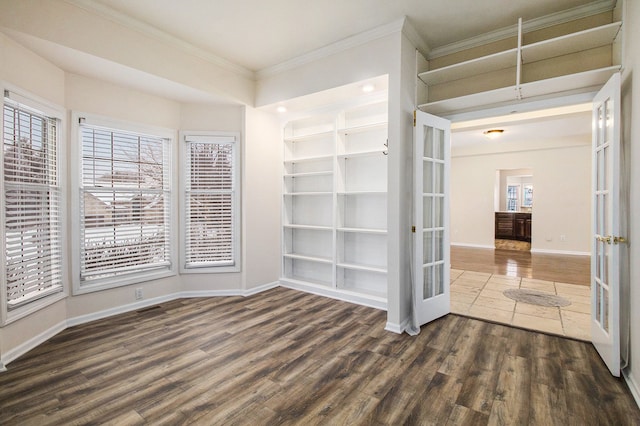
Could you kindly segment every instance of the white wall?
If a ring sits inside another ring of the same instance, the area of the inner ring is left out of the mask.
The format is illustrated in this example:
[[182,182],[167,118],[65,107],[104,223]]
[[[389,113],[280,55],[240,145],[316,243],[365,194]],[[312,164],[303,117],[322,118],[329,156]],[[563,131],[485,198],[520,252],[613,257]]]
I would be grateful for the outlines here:
[[[623,114],[622,127],[625,152],[628,156],[623,162],[630,165],[630,184],[629,188],[630,200],[630,209],[628,233],[629,245],[629,261],[628,279],[622,294],[622,302],[627,304],[623,310],[622,321],[628,323],[630,327],[623,326],[621,330],[630,332],[622,334],[623,342],[629,340],[630,358],[630,365],[626,373],[632,389],[635,393],[636,400],[640,405],[640,261],[640,238],[640,161],[640,3],[632,0],[625,0],[624,4],[625,10],[623,27],[625,44],[623,54],[625,67],[622,74]],[[624,343],[623,348],[628,346]]]
[[[484,148],[458,149],[452,153],[451,182],[451,244],[487,247],[494,247],[494,207],[496,170],[529,168],[533,169],[534,203],[532,219],[532,251],[556,251],[588,254],[590,250],[590,196],[591,176],[590,141],[585,139],[549,141],[543,144],[518,145],[518,151],[508,152],[496,152],[495,145],[488,145]],[[560,241],[561,234],[565,236],[566,241]]]

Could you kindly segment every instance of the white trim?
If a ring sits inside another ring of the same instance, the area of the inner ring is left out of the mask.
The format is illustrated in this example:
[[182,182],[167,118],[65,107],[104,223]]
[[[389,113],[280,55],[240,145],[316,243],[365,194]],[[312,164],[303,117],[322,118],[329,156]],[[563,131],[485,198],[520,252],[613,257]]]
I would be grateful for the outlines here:
[[127,132],[132,132],[167,139],[170,152],[169,158],[170,182],[170,195],[169,232],[170,238],[168,267],[120,276],[115,276],[84,283],[80,282],[80,221],[77,217],[70,226],[71,248],[71,258],[72,294],[78,295],[165,278],[178,275],[176,264],[178,260],[177,246],[178,206],[178,169],[176,136],[177,132],[173,129],[150,125],[79,111],[71,111],[71,129],[70,140],[72,148],[69,157],[71,162],[70,171],[70,199],[71,211],[80,213],[80,202],[79,195],[82,160],[82,141],[80,121],[84,124]]
[[68,327],[68,322],[62,321],[57,324],[24,342],[16,347],[11,349],[4,354],[3,355],[0,364],[0,371],[6,370],[6,365],[19,357],[43,343],[64,330]]
[[385,330],[388,331],[398,334],[401,334],[405,332],[408,328],[410,322],[410,318],[406,318],[399,324],[393,323],[388,321],[385,326]]
[[338,41],[275,65],[261,69],[256,72],[256,80],[260,80],[301,66],[321,59],[365,44],[370,42],[402,31],[405,25],[406,17],[400,19],[392,22]]
[[387,310],[387,303],[381,298],[373,296],[369,296],[360,293],[350,292],[343,290],[338,290],[328,287],[322,287],[318,285],[308,284],[298,281],[289,280],[283,277],[280,281],[280,286],[291,289],[339,300],[382,310]]
[[457,243],[451,242],[450,245],[453,246],[465,247],[474,248],[493,249],[494,251],[495,247],[496,246],[490,245],[477,244],[465,243]]
[[635,383],[634,377],[630,374],[628,369],[624,369],[622,372],[623,377],[635,401],[640,409],[640,388],[636,382]]
[[247,297],[250,296],[266,291],[279,287],[280,285],[279,281],[275,281],[270,283],[265,284],[255,287],[249,289],[245,289],[243,292],[243,296]]
[[181,293],[173,293],[168,295],[142,300],[134,303],[123,305],[92,313],[67,319],[67,327],[72,327],[78,325],[105,318],[155,305],[181,298],[180,297]]
[[[243,177],[244,173],[242,149],[243,145],[243,140],[240,132],[211,131],[192,131],[187,130],[179,132],[179,155],[176,162],[178,166],[178,192],[180,201],[179,238],[180,251],[178,261],[180,274],[221,273],[236,273],[242,271],[243,239],[242,231],[243,225]],[[234,195],[232,200],[234,213],[232,218],[233,224],[233,264],[222,266],[206,266],[195,268],[186,268],[186,204],[185,200],[186,190],[185,186],[187,167],[185,163],[187,156],[187,143],[189,138],[194,139],[188,142],[199,140],[216,143],[228,143],[233,145],[233,171]]]
[[118,11],[110,7],[92,0],[63,0],[72,5],[98,15],[120,25],[151,37],[177,49],[181,50],[220,67],[228,71],[234,72],[244,77],[254,79],[255,73],[248,69],[225,59],[206,50],[196,46],[144,22]]
[[417,31],[413,25],[409,21],[405,15],[404,24],[402,28],[402,32],[411,42],[421,54],[425,57],[428,55],[431,49],[427,43]]
[[[67,220],[68,192],[67,178],[68,174],[67,147],[67,110],[59,105],[5,81],[0,80],[3,91],[3,96],[0,104],[4,109],[5,101],[5,92],[9,92],[7,96],[11,103],[17,103],[20,107],[40,113],[57,120],[56,130],[57,134],[56,148],[57,152],[57,170],[58,186],[60,193],[60,200],[59,213],[61,228],[65,229],[68,224]],[[2,279],[0,289],[0,325],[4,326],[34,313],[67,298],[68,294],[66,283],[69,277],[68,262],[62,261],[61,266],[62,290],[40,299],[36,299],[10,312],[7,305],[7,291],[6,280]],[[68,232],[62,232],[60,246],[62,253],[69,252]],[[4,238],[4,228],[5,214],[4,209],[0,209],[0,224],[3,228],[0,233]],[[4,191],[4,179],[0,178],[0,190]],[[4,113],[0,121],[0,127],[4,130]],[[0,260],[4,263],[4,253],[0,253]],[[0,163],[0,172],[3,172],[4,165]],[[0,360],[0,371],[4,368]],[[0,268],[4,274],[4,269]]]
[[591,252],[576,251],[566,250],[544,249],[531,248],[531,253],[546,254],[555,254],[568,255],[587,256],[591,256]]
[[[617,0],[600,0],[548,15],[536,18],[523,22],[522,27],[523,33],[531,32],[582,18],[613,10]],[[465,50],[484,45],[518,35],[518,24],[509,26],[473,37],[432,49],[426,59],[432,59],[456,53]]]

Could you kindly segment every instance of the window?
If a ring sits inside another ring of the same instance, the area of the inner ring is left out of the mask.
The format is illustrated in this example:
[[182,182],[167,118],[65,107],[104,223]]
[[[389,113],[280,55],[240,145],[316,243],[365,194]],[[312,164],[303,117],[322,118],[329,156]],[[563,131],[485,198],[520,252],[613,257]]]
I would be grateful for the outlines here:
[[507,211],[518,211],[518,199],[519,185],[508,185],[507,190]]
[[100,120],[90,120],[79,118],[80,149],[79,246],[79,264],[77,270],[79,281],[78,291],[102,289],[160,277],[157,274],[167,274],[172,268],[171,227],[171,139],[167,137],[125,130],[120,127],[101,126]]
[[[24,307],[55,293],[63,293],[63,261],[62,208],[63,202],[60,182],[59,119],[5,97],[3,108],[2,192],[3,204],[3,235],[4,243],[3,274],[6,279],[4,301],[9,316],[20,307]],[[5,92],[5,96],[20,98],[12,93]]]
[[237,146],[238,134],[184,134],[184,196],[185,210],[183,228],[184,240],[183,244],[184,252],[182,264],[184,272],[218,272],[239,270],[239,192],[237,186]]
[[533,185],[528,184],[524,184],[526,185],[523,185],[524,191],[524,197],[523,206],[526,207],[532,207],[533,201]]

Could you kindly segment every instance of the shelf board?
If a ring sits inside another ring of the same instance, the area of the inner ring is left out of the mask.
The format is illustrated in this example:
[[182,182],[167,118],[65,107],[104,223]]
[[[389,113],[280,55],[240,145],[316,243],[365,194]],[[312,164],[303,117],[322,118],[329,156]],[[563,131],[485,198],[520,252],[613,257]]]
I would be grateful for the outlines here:
[[291,229],[316,230],[325,231],[331,231],[334,229],[330,226],[313,225],[291,224],[284,224],[282,228]]
[[326,191],[328,192],[301,192],[287,193],[283,193],[284,196],[322,196],[331,195],[334,193],[332,192]]
[[336,193],[339,195],[345,196],[354,195],[387,195],[387,191],[341,191]]
[[285,174],[282,176],[285,178],[308,177],[321,176],[328,176],[333,175],[333,171],[330,170],[328,171],[306,172]]
[[386,122],[380,122],[378,123],[374,123],[366,125],[342,128],[338,130],[338,134],[344,135],[360,133],[377,130],[383,129],[387,129],[388,123]]
[[420,73],[418,76],[426,85],[433,85],[453,81],[473,76],[479,74],[517,66],[517,48],[508,50],[462,62]]
[[328,264],[332,264],[333,260],[330,258],[319,257],[313,256],[301,255],[293,253],[289,253],[291,254],[283,254],[283,257],[286,258],[302,260],[313,262]]
[[336,230],[340,232],[351,233],[361,233],[381,235],[387,235],[387,229],[363,228],[345,227],[341,227]]
[[319,132],[306,135],[287,137],[283,138],[285,142],[301,142],[324,138],[329,136],[333,136],[334,132],[333,130],[331,131]]
[[[597,88],[605,83],[611,75],[620,70],[619,64],[608,67],[531,82],[520,84],[520,99],[528,99],[547,95],[580,90],[586,91]],[[470,110],[493,105],[510,102],[515,102],[519,100],[516,86],[509,87],[483,92],[468,95],[419,105],[419,110],[436,115],[452,113],[458,111]]]
[[621,26],[621,22],[613,23],[546,40],[526,45],[522,47],[522,59],[523,63],[529,63],[582,51],[603,46],[612,44]]
[[309,157],[294,159],[288,159],[283,162],[286,164],[309,162],[327,160],[333,159],[333,155],[325,155],[323,156],[319,156]]
[[343,159],[363,157],[368,157],[380,155],[384,155],[385,147],[381,147],[381,148],[377,150],[365,151],[356,152],[340,154],[338,156],[339,159]]
[[385,274],[387,273],[387,270],[383,268],[374,267],[356,264],[344,263],[337,263],[336,266],[340,268],[347,269],[363,271],[376,273]]
[[471,94],[462,96],[423,104],[419,105],[419,109],[425,112],[437,115],[454,111],[474,108],[497,103],[517,100],[517,91],[515,85],[497,89],[489,91]]
[[301,278],[301,277],[283,275],[281,279],[293,284],[296,284],[304,286],[310,286],[327,289],[333,289],[333,284],[328,282],[316,281]]
[[620,66],[617,65],[609,67],[603,68],[572,74],[531,82],[521,84],[521,93],[523,98],[528,98],[567,91],[590,88],[599,89],[616,72],[620,70]]

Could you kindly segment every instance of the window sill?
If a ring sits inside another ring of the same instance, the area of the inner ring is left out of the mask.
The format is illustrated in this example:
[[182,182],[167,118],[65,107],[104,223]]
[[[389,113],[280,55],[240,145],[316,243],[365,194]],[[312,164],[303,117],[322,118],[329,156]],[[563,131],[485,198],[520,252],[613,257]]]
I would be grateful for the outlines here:
[[7,311],[6,317],[2,322],[1,326],[3,327],[28,316],[47,307],[67,298],[68,294],[64,291],[62,291],[24,305],[11,311]]
[[92,281],[74,284],[73,295],[78,295],[91,293],[146,282],[174,276],[178,274],[173,270],[161,270],[159,271],[152,271],[144,273],[132,274],[119,277],[113,277]]
[[180,275],[193,274],[210,274],[233,273],[237,273],[241,272],[241,267],[238,265],[229,265],[231,266],[208,267],[194,267],[190,268],[180,267]]

